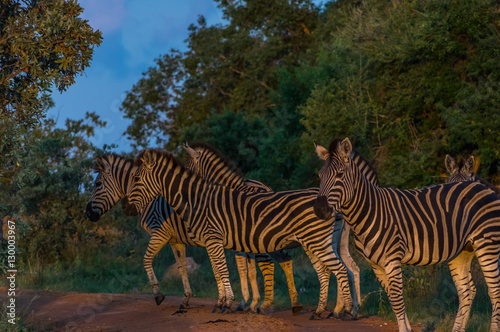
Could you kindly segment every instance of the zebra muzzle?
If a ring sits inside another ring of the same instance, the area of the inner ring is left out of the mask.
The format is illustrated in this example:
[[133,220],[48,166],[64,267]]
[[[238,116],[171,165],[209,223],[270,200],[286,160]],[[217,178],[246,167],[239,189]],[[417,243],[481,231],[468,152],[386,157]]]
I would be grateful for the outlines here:
[[100,220],[100,213],[96,211],[92,208],[92,204],[90,201],[87,205],[85,213],[88,219],[93,222],[96,222]]
[[318,196],[318,197],[315,202],[314,207],[314,212],[315,214],[319,219],[326,220],[330,219],[333,213],[333,209],[332,208],[328,206],[328,202],[326,196]]

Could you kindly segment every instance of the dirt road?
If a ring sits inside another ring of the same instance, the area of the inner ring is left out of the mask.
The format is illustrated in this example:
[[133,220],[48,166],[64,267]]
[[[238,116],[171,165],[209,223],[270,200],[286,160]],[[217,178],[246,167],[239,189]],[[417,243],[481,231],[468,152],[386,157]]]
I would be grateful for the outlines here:
[[[257,331],[261,332],[290,331],[312,331],[325,330],[371,332],[380,332],[397,331],[397,325],[393,322],[384,321],[377,317],[362,317],[356,321],[345,321],[333,319],[324,319],[317,321],[308,320],[312,311],[304,311],[293,317],[290,310],[275,312],[267,316],[246,313],[224,314],[212,314],[211,310],[216,300],[212,299],[191,298],[190,302],[191,308],[177,313],[178,306],[183,298],[167,296],[160,306],[155,305],[152,295],[117,294],[67,293],[45,291],[19,290],[16,299],[17,313],[28,317],[28,323],[33,324],[40,330],[73,331],[193,331]],[[0,288],[0,299],[5,303],[6,290]],[[413,330],[419,331],[418,325]]]

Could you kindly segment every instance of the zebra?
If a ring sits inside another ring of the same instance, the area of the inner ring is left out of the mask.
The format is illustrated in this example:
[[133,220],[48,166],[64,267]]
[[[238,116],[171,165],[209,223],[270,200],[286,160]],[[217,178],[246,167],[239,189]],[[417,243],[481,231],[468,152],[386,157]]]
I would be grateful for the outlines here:
[[189,171],[168,152],[156,149],[145,149],[136,158],[137,170],[135,174],[133,187],[124,200],[124,209],[127,215],[136,215],[149,201],[161,195],[168,201],[177,213],[189,223],[189,230],[192,238],[205,243],[218,285],[223,284],[224,289],[219,288],[219,299],[214,308],[223,312],[228,312],[234,299],[228,275],[224,252],[224,248],[253,253],[265,253],[302,245],[317,272],[320,283],[320,300],[318,306],[310,319],[319,319],[326,306],[328,287],[331,271],[335,274],[340,285],[345,303],[345,314],[352,317],[357,309],[354,305],[349,287],[346,268],[332,248],[332,239],[334,219],[322,221],[313,214],[313,205],[318,193],[318,188],[266,193],[250,193],[236,190],[229,187],[216,185]]
[[[186,142],[183,146],[188,155],[188,159],[184,162],[184,166],[191,171],[200,175],[208,181],[230,187],[234,189],[250,192],[272,192],[272,190],[261,182],[244,178],[240,170],[228,162],[224,156],[216,149],[208,145],[201,143],[194,143],[191,148]],[[263,254],[254,254],[235,251],[239,275],[246,276],[249,267],[251,286],[256,285],[255,262],[257,262],[264,277],[265,301],[256,311],[264,313],[272,305],[274,297],[274,264],[271,257],[277,261],[283,269],[285,273],[291,301],[292,305],[292,313],[295,315],[301,311],[303,305],[298,302],[298,293],[296,289],[293,274],[293,266],[292,259],[288,253],[284,250],[279,250],[275,252]],[[240,304],[236,310],[241,310],[243,304]],[[252,292],[259,291],[254,286]],[[249,289],[245,286],[247,294]],[[339,310],[343,307],[343,301],[341,307]]]
[[[254,180],[244,179],[239,170],[227,162],[220,152],[216,149],[204,143],[195,143],[190,147],[186,142],[183,146],[189,156],[188,160],[184,162],[184,166],[200,175],[211,182],[229,186],[235,189],[253,191],[246,186],[260,188],[259,192],[272,192],[272,190],[261,182]],[[339,214],[335,224],[332,242],[336,245],[335,250],[340,256],[349,271],[353,274],[354,280],[353,282],[356,289],[357,301],[361,304],[360,291],[360,270],[350,254],[348,246],[349,244],[349,226],[341,220]],[[297,293],[294,282],[293,276],[292,259],[285,250],[281,250],[268,254],[255,254],[241,253],[242,255],[255,256],[257,260],[266,258],[270,268],[272,263],[269,257],[270,254],[282,267],[286,275],[290,296],[292,303],[292,310],[298,306],[293,304],[297,299]],[[353,151],[353,156],[360,167],[366,167],[365,174],[371,178],[378,184],[378,178],[371,166],[367,167],[368,163],[357,153]],[[273,275],[271,274],[265,284],[266,293],[264,298],[273,298],[272,294],[274,285]],[[337,296],[337,303],[331,315],[339,318],[344,305],[343,296]],[[259,309],[268,307],[264,303]],[[341,289],[338,287],[337,294],[341,294]],[[264,272],[262,266],[260,270]]]
[[327,162],[319,172],[320,182],[319,193],[314,206],[315,214],[322,219],[328,219],[334,211],[340,211],[355,233],[355,245],[371,265],[377,277],[387,293],[394,312],[397,316],[399,331],[411,331],[403,300],[401,264],[418,265],[429,265],[447,261],[459,294],[459,309],[452,331],[464,331],[468,318],[472,289],[471,280],[465,279],[472,257],[476,255],[484,274],[493,308],[492,312],[491,331],[500,331],[500,272],[499,268],[500,248],[500,200],[494,192],[480,183],[468,181],[434,185],[416,190],[404,190],[378,187],[368,181],[349,157],[352,150],[351,142],[347,138],[343,140],[333,140],[328,150],[320,146],[316,146],[316,153]]
[[[189,299],[193,296],[188,278],[185,251],[185,245],[204,247],[203,243],[192,241],[187,232],[186,224],[172,209],[163,198],[158,197],[148,205],[141,214],[141,225],[151,236],[144,259],[144,266],[153,289],[155,300],[158,305],[164,300],[164,296],[159,290],[159,284],[154,272],[152,264],[153,259],[165,244],[169,243],[174,254],[184,287],[184,299],[179,309],[189,308]],[[107,154],[96,158],[96,163],[94,170],[99,173],[96,178],[92,194],[86,209],[87,217],[92,221],[98,221],[100,217],[120,200],[130,188],[135,170],[132,159],[125,158],[115,154]],[[265,306],[269,307],[273,301],[272,297],[266,299],[261,310],[257,307],[260,297],[256,277],[255,266],[248,271],[252,287],[253,299],[249,309],[253,312],[260,312],[265,313]],[[241,256],[236,256],[237,265],[241,281],[243,298],[238,308],[244,309],[245,303],[249,301],[249,297],[247,277],[246,258]],[[263,272],[268,289],[269,287],[269,273],[273,273],[274,266],[269,266],[273,263],[263,258],[257,258],[258,263]],[[301,311],[302,306],[296,299],[293,303],[292,312],[296,314]]]
[[[184,287],[184,298],[178,309],[189,309],[189,300],[192,296],[192,291],[188,280],[185,248],[186,244],[193,246],[202,246],[187,235],[187,228],[185,224],[162,197],[158,197],[147,205],[141,213],[140,225],[151,235],[143,262],[144,268],[148,276],[157,305],[161,304],[165,297],[159,290],[159,283],[154,272],[152,264],[153,259],[165,244],[169,243],[173,252]],[[86,208],[86,214],[89,220],[95,222],[99,220],[101,216],[115,205],[128,191],[131,186],[135,169],[132,159],[127,158],[111,153],[97,157],[94,169],[98,174],[94,183],[94,188]]]

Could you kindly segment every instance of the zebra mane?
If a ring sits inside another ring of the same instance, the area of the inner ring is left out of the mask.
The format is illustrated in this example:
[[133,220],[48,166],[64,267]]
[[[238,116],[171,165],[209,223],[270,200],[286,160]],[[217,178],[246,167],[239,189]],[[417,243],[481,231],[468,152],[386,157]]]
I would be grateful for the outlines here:
[[328,149],[329,154],[332,155],[337,154],[337,149],[338,145],[343,141],[340,139],[334,139],[330,144],[329,148]]
[[[207,151],[210,153],[214,154],[228,169],[233,174],[242,181],[244,181],[244,176],[242,171],[232,162],[226,157],[217,149],[205,143],[195,143],[190,145],[191,148],[195,150],[199,149]],[[193,158],[191,158],[190,155],[188,160]]]
[[176,158],[169,152],[163,149],[157,148],[149,148],[141,151],[136,157],[134,161],[134,165],[138,167],[140,167],[143,163],[143,157],[147,150],[148,151],[152,154],[157,156],[156,160],[158,161],[159,158],[163,158],[168,160],[172,160],[173,164],[177,166],[177,165],[182,167],[185,168],[180,161]]
[[[378,177],[378,175],[375,169],[370,162],[358,152],[354,150],[352,150],[350,157],[355,163],[360,168],[362,164],[364,168],[369,168],[367,169],[371,170],[372,177],[370,179],[374,185],[375,183],[378,187],[380,183]],[[362,171],[366,174],[369,173],[366,171]]]
[[143,163],[142,157],[147,150],[149,150],[151,154],[156,155],[156,161],[158,162],[160,158],[162,158],[168,161],[172,161],[175,167],[181,167],[182,170],[200,179],[205,180],[200,176],[192,171],[188,168],[173,155],[169,152],[163,149],[157,148],[149,148],[142,151],[138,154],[133,162],[136,167],[140,167]]
[[[460,172],[464,166],[466,161],[466,158],[460,157],[459,157],[457,162],[457,166]],[[476,174],[474,173],[473,173],[474,175]]]
[[[134,159],[129,158],[119,155],[115,153],[107,153],[96,157],[107,161],[110,165],[112,165],[118,160],[122,160],[126,163],[134,164]],[[92,165],[92,169],[96,172],[98,172],[102,170],[103,169],[99,166],[97,161]]]

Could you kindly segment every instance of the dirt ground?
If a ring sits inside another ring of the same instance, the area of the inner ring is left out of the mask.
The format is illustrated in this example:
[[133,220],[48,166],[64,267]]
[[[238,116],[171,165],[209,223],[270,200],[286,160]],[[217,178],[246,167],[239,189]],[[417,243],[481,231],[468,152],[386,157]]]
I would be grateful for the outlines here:
[[[41,331],[51,330],[62,331],[175,331],[257,331],[263,332],[288,331],[309,331],[328,330],[362,332],[380,332],[397,331],[397,323],[389,321],[385,321],[377,317],[362,317],[355,321],[344,321],[336,319],[309,320],[312,311],[303,310],[299,315],[293,317],[291,310],[277,311],[267,316],[247,313],[221,314],[212,314],[211,309],[215,303],[214,299],[191,298],[190,302],[191,308],[180,312],[176,310],[182,301],[182,297],[167,296],[162,304],[157,307],[152,295],[79,293],[73,292],[66,293],[49,291],[19,290],[16,297],[16,313],[27,318],[28,323],[34,325]],[[0,298],[5,304],[6,288],[0,288]],[[413,329],[420,332],[421,327],[416,324]]]

